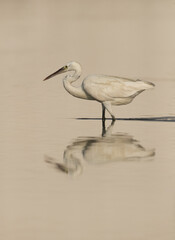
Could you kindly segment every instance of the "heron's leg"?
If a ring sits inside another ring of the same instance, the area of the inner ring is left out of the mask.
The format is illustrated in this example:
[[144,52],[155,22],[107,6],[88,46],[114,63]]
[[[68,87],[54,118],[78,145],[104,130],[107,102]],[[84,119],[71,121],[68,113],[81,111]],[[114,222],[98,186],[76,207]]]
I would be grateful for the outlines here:
[[102,137],[106,134],[106,130],[105,119],[102,119]]
[[102,120],[105,120],[105,107],[102,102]]
[[108,111],[112,118],[112,121],[115,121],[115,117],[113,113],[112,114],[112,110],[111,103],[109,102],[103,102],[103,105],[107,111]]
[[105,121],[105,108],[102,102],[102,135],[103,137],[106,132]]

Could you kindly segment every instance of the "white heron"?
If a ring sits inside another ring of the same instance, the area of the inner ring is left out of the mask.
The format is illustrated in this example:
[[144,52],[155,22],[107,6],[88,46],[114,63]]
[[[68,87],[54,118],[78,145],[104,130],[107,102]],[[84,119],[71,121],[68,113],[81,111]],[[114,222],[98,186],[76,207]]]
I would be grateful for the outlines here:
[[143,91],[154,87],[153,83],[141,80],[134,80],[115,76],[101,75],[90,75],[85,78],[82,82],[82,84],[78,87],[71,85],[78,80],[81,75],[81,67],[79,63],[73,61],[68,63],[64,66],[44,79],[44,81],[49,79],[59,74],[64,73],[70,71],[74,73],[67,75],[63,78],[63,83],[64,87],[69,93],[75,97],[88,100],[94,100],[100,102],[102,105],[102,119],[105,120],[105,110],[107,110],[111,116],[113,121],[116,119],[112,111],[111,105],[124,105],[129,103],[139,94]]

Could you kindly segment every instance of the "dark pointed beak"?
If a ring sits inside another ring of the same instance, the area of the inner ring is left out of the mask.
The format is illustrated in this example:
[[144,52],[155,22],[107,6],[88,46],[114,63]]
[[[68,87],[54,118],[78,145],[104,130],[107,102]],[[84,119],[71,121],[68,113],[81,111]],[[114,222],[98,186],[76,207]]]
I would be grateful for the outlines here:
[[45,78],[43,81],[47,80],[59,74],[66,72],[67,68],[67,66],[65,66],[61,68],[55,72]]

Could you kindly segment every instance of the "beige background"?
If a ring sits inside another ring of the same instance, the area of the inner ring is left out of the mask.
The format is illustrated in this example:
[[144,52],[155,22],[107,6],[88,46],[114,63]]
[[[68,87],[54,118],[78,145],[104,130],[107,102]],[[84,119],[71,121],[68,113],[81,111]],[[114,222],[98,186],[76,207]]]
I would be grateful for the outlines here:
[[[90,164],[84,159],[80,159],[83,170],[81,175],[73,177],[55,169],[53,164],[45,163],[45,155],[55,158],[57,162],[64,164],[63,154],[80,136],[88,141],[88,137],[101,138],[101,121],[95,120],[82,121],[74,119],[80,117],[101,117],[101,107],[98,103],[79,100],[67,94],[62,85],[61,76],[47,82],[41,81],[48,75],[69,61],[74,60],[80,62],[83,68],[83,77],[88,74],[99,73],[149,80],[156,84],[156,89],[140,94],[131,105],[113,108],[117,117],[135,117],[174,116],[175,99],[174,95],[175,83],[175,0],[115,0],[102,1],[94,0],[82,1],[42,0],[14,1],[0,0],[0,7],[0,99],[1,120],[0,129],[1,134],[0,169],[0,238],[4,240],[42,239],[83,240],[99,239],[146,240],[174,240],[175,234],[174,228],[175,224],[174,208],[175,194],[174,190],[175,176],[174,123],[162,122],[117,121],[112,132],[131,135],[145,149],[155,149],[156,155],[149,160],[139,157],[133,161],[119,160],[105,164]],[[81,154],[82,148],[74,148],[74,154]],[[104,148],[108,146],[104,141]],[[113,135],[109,140],[115,139]]]

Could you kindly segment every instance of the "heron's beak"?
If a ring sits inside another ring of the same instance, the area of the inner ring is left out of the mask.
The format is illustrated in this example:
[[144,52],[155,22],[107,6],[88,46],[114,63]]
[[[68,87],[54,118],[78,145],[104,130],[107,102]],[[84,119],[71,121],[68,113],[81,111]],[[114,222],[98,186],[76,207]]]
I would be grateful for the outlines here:
[[67,66],[65,66],[61,68],[55,72],[45,78],[43,81],[47,80],[59,74],[63,73],[67,71]]

